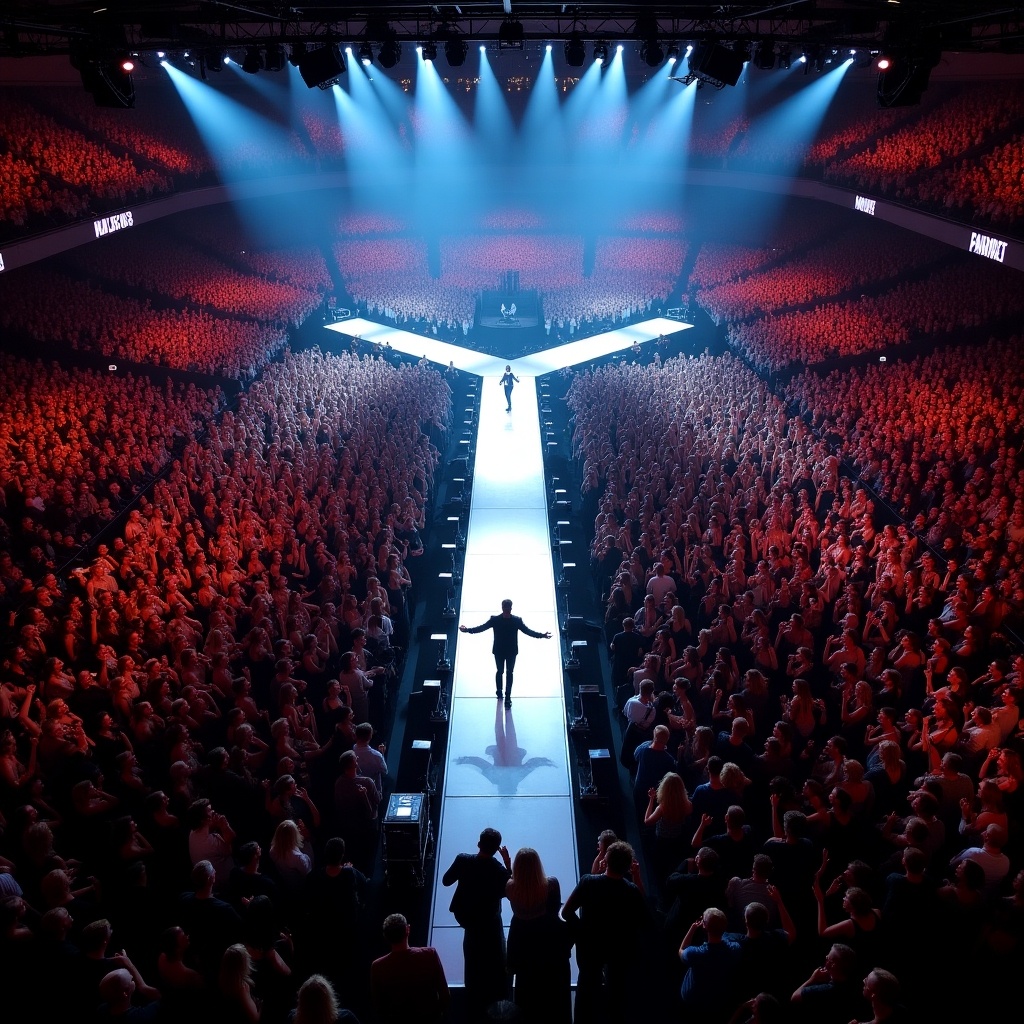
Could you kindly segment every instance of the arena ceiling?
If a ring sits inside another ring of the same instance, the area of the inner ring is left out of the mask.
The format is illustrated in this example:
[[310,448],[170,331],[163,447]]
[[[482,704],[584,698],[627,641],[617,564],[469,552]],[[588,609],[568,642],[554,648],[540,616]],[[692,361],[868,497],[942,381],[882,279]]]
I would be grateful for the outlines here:
[[699,1],[681,4],[585,2],[562,4],[531,0],[499,0],[450,4],[373,2],[343,3],[332,0],[300,0],[294,4],[253,0],[8,0],[0,17],[0,56],[19,57],[125,48],[135,51],[258,44],[306,44],[331,41],[443,41],[455,33],[468,41],[518,46],[567,38],[574,30],[584,39],[685,42],[711,38],[723,42],[768,40],[798,44],[923,47],[944,52],[1024,52],[1024,5],[982,0],[791,0],[785,3],[716,3]]

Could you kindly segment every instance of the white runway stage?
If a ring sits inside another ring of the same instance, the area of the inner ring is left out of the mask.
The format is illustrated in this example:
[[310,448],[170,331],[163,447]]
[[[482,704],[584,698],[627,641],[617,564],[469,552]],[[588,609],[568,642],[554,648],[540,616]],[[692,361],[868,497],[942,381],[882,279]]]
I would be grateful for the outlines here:
[[[691,324],[659,317],[575,341],[511,361],[517,376],[538,376],[605,356],[629,348],[635,341],[641,344],[691,328]],[[501,375],[508,360],[474,351],[470,348],[439,341],[360,318],[328,324],[326,328],[344,335],[383,345],[389,342],[395,350],[408,355],[426,356],[428,360],[446,366],[453,360],[457,369],[484,376]]]
[[[460,625],[476,626],[500,611],[501,600],[511,598],[514,610],[532,630],[553,633],[549,640],[520,637],[511,710],[495,698],[492,634],[459,635],[453,667],[448,751],[443,783],[429,941],[440,953],[450,985],[464,984],[463,933],[448,909],[453,891],[441,886],[441,877],[458,852],[473,852],[482,828],[497,827],[512,856],[522,845],[537,848],[547,873],[560,879],[563,900],[579,881],[555,583],[548,519],[535,377],[686,329],[692,325],[658,318],[511,361],[520,382],[514,389],[511,413],[507,413],[499,378],[507,361],[358,318],[327,326],[332,330],[379,344],[389,342],[395,350],[483,376],[482,393],[461,596]],[[506,902],[503,912],[507,928],[511,914]]]
[[430,941],[440,952],[450,984],[463,983],[462,933],[448,909],[453,890],[442,887],[440,878],[458,852],[472,852],[483,827],[498,827],[511,854],[524,845],[537,848],[548,872],[558,877],[566,894],[577,882],[576,850],[555,589],[548,526],[535,381],[525,376],[515,388],[509,414],[497,375],[484,378],[462,585],[460,625],[478,625],[499,611],[502,598],[513,600],[513,610],[533,630],[552,633],[552,639],[534,639],[521,634],[510,710],[495,698],[492,632],[459,635],[453,667],[449,739],[442,797]]

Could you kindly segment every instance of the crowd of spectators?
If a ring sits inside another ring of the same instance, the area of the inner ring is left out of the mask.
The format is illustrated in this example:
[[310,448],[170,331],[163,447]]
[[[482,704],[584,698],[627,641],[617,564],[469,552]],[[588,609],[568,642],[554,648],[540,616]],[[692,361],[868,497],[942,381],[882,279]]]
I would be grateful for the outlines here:
[[[0,113],[0,135],[9,154],[27,162],[37,173],[70,190],[80,190],[87,200],[94,197],[120,201],[168,190],[172,183],[167,176],[149,167],[138,165],[129,154],[117,154],[105,145],[91,140],[81,132],[66,126],[15,95],[5,93],[5,100]],[[57,202],[66,188],[55,188],[50,191],[51,201]],[[70,209],[65,211],[71,217],[80,210]]]
[[[607,606],[606,629],[624,713],[621,759],[631,770],[651,892],[662,908],[665,949],[679,953],[682,1007],[700,1020],[816,1020],[960,1019],[975,1004],[981,977],[994,998],[1010,998],[1024,934],[1022,731],[1019,722],[1024,660],[1007,633],[1024,625],[1024,474],[1015,459],[1022,366],[1011,342],[976,353],[950,351],[896,370],[793,380],[786,405],[733,356],[675,359],[661,365],[605,367],[577,375],[567,393],[586,509],[594,514],[592,573]],[[929,472],[908,508],[914,519],[886,524],[865,489],[841,474],[833,442],[848,445],[847,456],[897,459],[912,447],[907,473]],[[938,980],[930,955],[955,948],[959,970]],[[791,409],[805,410],[821,434]]]
[[166,174],[177,176],[179,186],[198,181],[211,174],[215,166],[190,118],[169,118],[160,106],[143,102],[131,109],[114,111],[97,106],[92,96],[80,89],[63,88],[36,95],[36,101],[43,99],[42,108],[49,115],[67,118],[93,137],[101,138],[121,147],[128,152],[137,164],[154,166]]
[[[36,575],[22,544],[4,546],[0,559],[7,628],[0,679],[0,893],[5,1014],[13,1021],[79,1016],[121,1021],[134,996],[138,1019],[207,1020],[285,1021],[305,977],[322,970],[347,1002],[363,998],[376,928],[360,918],[377,838],[378,807],[387,794],[387,763],[372,734],[383,722],[396,646],[407,642],[411,576],[439,452],[425,431],[441,441],[451,422],[451,393],[440,374],[425,367],[308,352],[275,363],[201,439],[191,438],[168,472],[142,495],[119,532],[62,585],[51,573]],[[151,448],[189,427],[187,414],[212,412],[212,396],[151,393],[143,382],[110,380],[86,395],[87,375],[67,375],[87,419],[79,432],[39,369],[12,364],[10,388],[45,384],[52,392],[39,411],[59,442],[85,435],[81,460],[58,447],[67,467],[103,466],[92,444],[126,446]],[[13,408],[6,439],[36,469],[34,409]],[[21,478],[5,473],[6,511],[35,515],[38,497]]]
[[589,324],[625,320],[643,314],[665,302],[677,284],[688,246],[684,239],[634,236],[603,236],[596,241],[592,274],[584,275],[584,237],[549,234],[443,236],[440,241],[440,278],[430,278],[426,242],[402,238],[350,239],[335,244],[334,251],[346,286],[358,304],[398,322],[419,321],[467,331],[472,323],[479,291],[496,288],[504,271],[519,271],[521,288],[540,292],[546,321],[571,334]]
[[344,154],[346,147],[346,138],[337,119],[331,120],[318,111],[306,108],[300,111],[300,119],[316,154],[321,160],[334,161]]
[[345,285],[356,304],[371,314],[385,317],[399,323],[417,321],[453,329],[472,323],[476,293],[431,277],[428,267],[426,243],[418,238],[378,238],[374,239],[350,239],[334,243],[333,250]]
[[685,229],[684,219],[680,214],[664,211],[650,210],[646,211],[627,214],[621,218],[618,225],[621,230],[627,233],[649,235],[682,235]]
[[687,145],[688,154],[698,162],[709,161],[719,162],[726,157],[737,140],[743,137],[750,127],[750,121],[746,115],[737,115],[726,121],[710,117],[695,119]]
[[0,281],[0,325],[15,339],[67,345],[73,350],[97,352],[107,356],[239,379],[251,379],[259,368],[287,342],[284,330],[249,321],[216,317],[207,312],[188,309],[154,308],[150,301],[111,293],[50,268],[28,267]]
[[995,224],[1014,224],[1024,218],[1024,190],[1020,187],[1024,176],[1024,135],[1016,134],[1009,141],[974,159],[967,158],[959,161],[950,168],[938,171],[918,184],[917,195],[921,200],[970,217],[974,216]]
[[[786,389],[786,397],[816,428],[834,440],[837,454],[908,522],[938,506],[949,519],[947,530],[973,539],[981,533],[984,547],[996,543],[998,556],[1016,553],[1021,531],[1009,513],[1009,502],[1001,500],[1016,489],[1016,451],[1021,444],[1020,402],[1024,389],[1024,371],[1017,353],[1020,337],[963,348],[949,347],[917,359],[830,373],[826,377],[808,372],[792,379]],[[991,467],[983,464],[989,455],[998,459]]]
[[218,208],[197,213],[186,213],[175,219],[175,230],[191,244],[214,251],[228,264],[244,268],[270,281],[287,283],[309,292],[326,293],[334,286],[320,247],[306,243],[288,244],[255,237],[234,215],[232,210]]
[[633,236],[605,237],[597,239],[593,271],[588,277],[581,276],[577,282],[559,287],[542,288],[545,317],[559,323],[572,321],[583,327],[599,322],[625,320],[650,313],[655,307],[663,305],[676,288],[686,255],[687,243],[682,239]]
[[0,153],[0,217],[16,227],[23,227],[33,218],[65,220],[80,215],[88,208],[87,200],[67,189],[54,185],[24,158],[8,151]]
[[807,149],[804,161],[811,173],[819,173],[829,164],[863,148],[880,135],[891,133],[916,116],[920,115],[920,108],[897,107],[893,108],[879,108],[870,96],[861,104],[843,104],[827,118],[818,136]]
[[480,216],[480,228],[485,231],[531,231],[547,227],[544,217],[534,209],[504,207],[488,211]]
[[339,217],[337,223],[337,233],[342,236],[362,237],[366,236],[399,233],[407,230],[407,226],[404,220],[392,213],[380,211],[376,212],[357,211],[352,210]]
[[272,280],[258,273],[237,270],[193,245],[162,233],[157,242],[150,232],[127,232],[112,239],[105,246],[71,252],[68,258],[77,270],[119,285],[142,290],[155,296],[248,319],[279,328],[298,325],[324,301],[322,291],[304,289],[286,281]]
[[[1,547],[13,554],[26,579],[36,586],[42,577],[65,563],[86,539],[112,522],[166,464],[176,446],[180,447],[223,404],[220,390],[202,391],[191,385],[167,383],[161,388],[146,377],[67,369],[2,354],[0,360],[0,500],[3,504]],[[10,610],[20,598],[20,587],[4,584],[3,603]]]
[[564,235],[551,233],[501,234],[449,235],[440,239],[441,282],[444,286],[460,288],[473,295],[480,290],[497,288],[501,274],[509,270],[519,271],[521,287],[548,292],[577,284],[582,278],[584,241],[582,235]]
[[826,180],[852,183],[863,190],[880,190],[913,199],[917,190],[907,187],[910,179],[979,147],[988,139],[1018,123],[1024,115],[1024,104],[1018,90],[1005,88],[1002,84],[987,84],[956,93],[911,123],[880,137],[873,133],[869,138],[867,148],[829,163],[824,170]]
[[812,365],[833,358],[859,354],[915,340],[941,337],[962,329],[974,329],[1018,316],[1024,308],[1024,297],[1017,285],[1014,272],[987,261],[966,257],[919,280],[899,283],[883,293],[837,302],[818,303],[812,308],[732,325],[729,330],[729,343],[760,369],[775,372],[797,362]]
[[689,287],[708,290],[717,285],[742,278],[800,248],[820,242],[829,234],[841,229],[841,223],[829,213],[819,217],[788,220],[773,230],[762,245],[755,246],[732,242],[710,241],[702,242],[690,274]]
[[741,280],[730,281],[699,291],[695,300],[717,322],[731,322],[804,305],[896,278],[939,259],[940,253],[932,240],[884,225],[870,223],[839,233],[817,247],[764,271],[752,273]]

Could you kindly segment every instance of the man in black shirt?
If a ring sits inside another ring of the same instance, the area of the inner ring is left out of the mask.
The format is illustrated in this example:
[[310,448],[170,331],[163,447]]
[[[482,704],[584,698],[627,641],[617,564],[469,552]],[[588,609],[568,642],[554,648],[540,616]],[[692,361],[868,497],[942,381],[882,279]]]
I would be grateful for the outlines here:
[[640,656],[644,646],[643,638],[635,631],[635,622],[632,617],[628,617],[623,620],[623,630],[615,635],[611,642],[612,663],[611,674],[613,691],[617,693],[620,687],[627,683],[627,674],[628,670],[640,664]]
[[493,629],[493,641],[492,652],[495,658],[496,670],[495,682],[497,699],[502,699],[502,679],[505,675],[505,707],[511,707],[511,692],[515,662],[518,654],[518,633],[522,632],[531,637],[547,639],[551,637],[551,632],[539,633],[527,627],[520,616],[512,616],[512,601],[506,598],[502,603],[502,611],[500,615],[493,615],[483,624],[473,627],[459,626],[461,633],[478,633],[489,629]]
[[[508,982],[505,967],[505,937],[501,915],[501,904],[511,872],[511,863],[507,847],[503,847],[500,832],[486,827],[480,834],[477,854],[458,854],[441,879],[445,887],[458,883],[450,905],[450,910],[464,930],[465,988],[471,1018],[480,1017],[490,1003],[507,997]],[[504,867],[495,860],[495,853],[500,854]]]
[[815,969],[810,976],[792,995],[791,1000],[800,1010],[799,1019],[818,1024],[847,1024],[857,1012],[861,1005],[861,985],[856,973],[857,956],[854,950],[845,944],[834,943],[826,956],[824,965]]
[[[617,842],[608,847],[606,873],[599,875],[584,875],[563,906],[562,915],[575,928],[579,972],[575,1021],[579,1024],[588,1024],[593,1020],[626,1021],[630,1019],[627,1001],[630,994],[630,970],[637,953],[640,935],[648,921],[648,912],[642,892],[638,885],[640,868],[628,843]],[[602,976],[607,982],[605,1013],[601,1014]]]

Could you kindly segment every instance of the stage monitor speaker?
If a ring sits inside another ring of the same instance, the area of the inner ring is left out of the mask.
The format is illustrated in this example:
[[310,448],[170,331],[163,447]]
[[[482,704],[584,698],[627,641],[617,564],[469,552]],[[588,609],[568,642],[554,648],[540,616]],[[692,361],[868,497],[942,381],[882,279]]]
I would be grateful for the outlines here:
[[339,44],[331,43],[325,46],[309,51],[300,57],[298,67],[301,77],[308,88],[323,87],[346,71],[345,59]]
[[395,793],[390,796],[387,811],[383,820],[383,829],[387,861],[416,861],[421,858],[426,842],[427,818],[427,802],[423,793]]
[[739,53],[713,42],[705,42],[696,46],[689,59],[688,65],[690,72],[715,80],[729,86],[735,86],[743,68],[743,58]]

